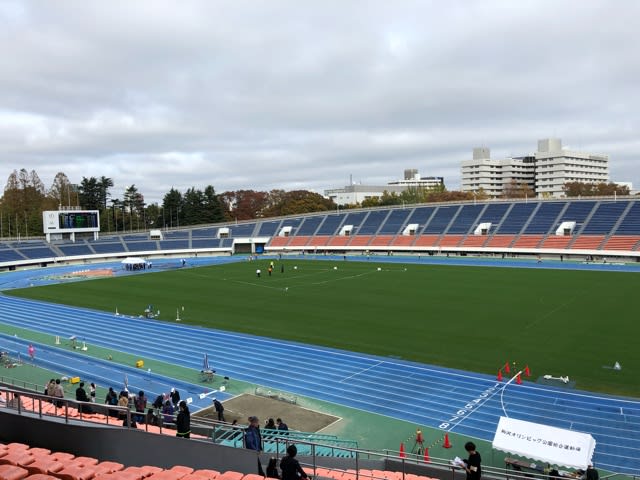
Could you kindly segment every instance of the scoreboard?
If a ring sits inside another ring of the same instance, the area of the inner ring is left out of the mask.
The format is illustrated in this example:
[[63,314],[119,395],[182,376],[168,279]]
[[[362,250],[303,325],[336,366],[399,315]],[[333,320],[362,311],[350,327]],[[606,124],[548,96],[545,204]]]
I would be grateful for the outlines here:
[[99,217],[99,211],[95,210],[60,210],[56,211],[43,211],[43,226],[45,234],[60,233],[99,232],[100,228]]

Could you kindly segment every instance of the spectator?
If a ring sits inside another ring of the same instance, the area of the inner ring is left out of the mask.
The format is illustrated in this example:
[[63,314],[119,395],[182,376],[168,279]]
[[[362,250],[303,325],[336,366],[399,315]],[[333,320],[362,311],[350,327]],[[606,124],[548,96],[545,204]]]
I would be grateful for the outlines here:
[[277,428],[273,418],[269,418],[266,423],[265,425],[265,429],[274,430]]
[[277,429],[284,432],[289,430],[288,425],[284,422],[283,422],[281,418],[277,418],[276,422],[277,426]]
[[152,407],[158,410],[160,410],[163,408],[164,402],[164,394],[161,394],[157,396],[152,405]]
[[[61,384],[61,380],[56,378],[53,396],[60,399],[64,398],[64,390]],[[63,404],[63,402],[62,401],[58,400],[56,403],[56,407],[61,408]]]
[[217,413],[218,420],[223,422],[225,421],[224,414],[224,407],[220,401],[216,398],[213,398],[213,403],[215,410]]
[[295,458],[297,454],[297,450],[296,446],[292,444],[287,447],[287,455],[283,457],[280,463],[280,468],[282,472],[282,480],[297,480],[300,478],[309,478],[306,473],[301,467],[297,459]]
[[45,390],[45,394],[51,397],[53,397],[55,392],[55,386],[56,384],[55,379],[50,379],[50,380]]
[[[144,391],[139,391],[138,396],[134,400],[135,411],[139,413],[144,413],[146,408],[147,403],[147,399],[145,395]],[[140,423],[144,421],[144,415],[137,415],[137,422]]]
[[262,451],[262,440],[259,425],[259,419],[255,416],[250,416],[249,419],[249,425],[246,430],[245,435],[245,445],[247,449],[254,450],[259,452]]
[[179,404],[179,410],[176,421],[177,431],[176,436],[182,438],[190,438],[190,414],[189,409],[186,402],[183,399]]
[[589,465],[586,472],[585,477],[586,480],[599,480],[599,474],[597,470],[592,466],[594,465]]
[[118,402],[118,398],[117,395],[113,389],[113,387],[109,387],[109,389],[105,398],[105,404],[116,406]]
[[[119,393],[117,406],[120,407],[125,408],[129,408],[129,396],[128,391],[124,390]],[[120,417],[125,419],[126,422],[126,416],[127,418],[126,412],[120,412]]]
[[96,386],[94,382],[91,382],[90,385],[90,392],[89,394],[90,400],[93,403],[97,402],[96,401]]
[[163,419],[163,423],[166,424],[173,424],[174,422],[174,409],[172,404],[170,400],[167,400],[164,405],[162,409]]
[[481,480],[481,458],[480,454],[476,450],[476,445],[472,442],[467,442],[464,447],[469,455],[468,459],[464,461],[465,465],[465,469],[467,474],[467,480]]
[[268,464],[266,471],[266,476],[269,478],[281,479],[277,466],[277,462],[276,458],[272,457],[271,457]]
[[259,454],[262,450],[262,438],[261,436],[258,417],[252,415],[249,419],[249,425],[245,431],[245,446],[247,449],[254,450],[258,454],[257,458],[258,468],[258,474],[264,477],[265,475],[260,460]]
[[[84,388],[84,382],[81,382],[76,390],[76,401],[81,402],[90,402],[89,398]],[[91,407],[87,406],[78,405],[78,411],[82,413],[91,413]]]
[[180,395],[177,389],[173,388],[171,390],[170,397],[174,407],[174,409],[177,409],[179,405],[180,399]]

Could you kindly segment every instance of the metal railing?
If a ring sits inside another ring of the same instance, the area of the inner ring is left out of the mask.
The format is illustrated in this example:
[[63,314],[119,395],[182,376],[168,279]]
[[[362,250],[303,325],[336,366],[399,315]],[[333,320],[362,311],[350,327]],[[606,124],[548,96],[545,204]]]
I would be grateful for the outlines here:
[[[269,437],[268,441],[276,445],[273,451],[263,453],[272,455],[277,459],[284,455],[288,446],[295,443],[299,451],[309,451],[308,455],[302,454],[300,461],[302,465],[315,471],[319,468],[355,475],[356,480],[365,479],[386,480],[382,477],[360,473],[362,461],[369,460],[377,460],[384,463],[382,470],[389,470],[402,473],[403,480],[407,474],[414,473],[443,479],[447,477],[455,480],[456,476],[464,474],[464,470],[452,464],[450,459],[434,457],[426,458],[422,455],[412,453],[389,450],[375,451],[327,443],[307,441],[299,436],[288,436],[284,434]],[[19,414],[35,415],[42,419],[59,418],[66,423],[81,422],[94,425],[98,423],[130,429],[137,429],[131,423],[134,416],[146,416],[146,413],[131,411],[129,408],[88,402],[81,402],[64,398],[56,398],[17,387],[0,387],[0,408],[12,409]],[[192,440],[199,441],[207,440],[218,445],[227,439],[233,439],[227,445],[244,448],[244,434],[246,427],[213,420],[199,419],[191,424]],[[509,468],[506,462],[504,467],[483,466],[483,477],[495,480],[549,480],[548,472],[525,472]],[[327,458],[326,451],[333,453],[345,452],[339,460],[347,468],[323,467],[321,458]],[[640,476],[613,473],[600,477],[603,480],[640,480]],[[98,422],[89,416],[97,413],[104,414],[105,420]],[[163,431],[162,413],[159,413],[159,433]],[[24,405],[23,398],[31,399],[31,409]],[[149,432],[149,425],[145,422],[144,429],[151,434],[157,432]],[[71,415],[76,410],[78,417]],[[320,455],[320,450],[325,451],[324,455]],[[55,413],[51,413],[52,404]]]

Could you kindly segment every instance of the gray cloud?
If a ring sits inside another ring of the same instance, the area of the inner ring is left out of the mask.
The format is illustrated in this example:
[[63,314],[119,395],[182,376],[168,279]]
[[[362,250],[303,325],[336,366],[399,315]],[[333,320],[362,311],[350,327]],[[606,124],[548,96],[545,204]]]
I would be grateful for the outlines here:
[[316,3],[229,1],[48,1],[2,2],[0,13],[0,92],[0,182],[15,168],[35,169],[48,186],[57,171],[63,171],[76,183],[84,176],[110,176],[116,181],[115,196],[134,182],[149,201],[158,201],[168,189],[213,184],[219,192],[229,189],[309,188],[317,191],[346,184],[350,174],[363,182],[382,183],[398,178],[405,167],[417,167],[423,175],[443,175],[449,188],[458,188],[460,162],[470,156],[473,146],[489,145],[495,157],[533,152],[538,138],[560,135],[567,146],[611,155],[612,179],[640,182],[635,163],[640,153],[637,86],[640,68],[635,50],[640,34],[632,20],[640,15],[640,3],[628,1],[472,1],[434,2],[333,1]]

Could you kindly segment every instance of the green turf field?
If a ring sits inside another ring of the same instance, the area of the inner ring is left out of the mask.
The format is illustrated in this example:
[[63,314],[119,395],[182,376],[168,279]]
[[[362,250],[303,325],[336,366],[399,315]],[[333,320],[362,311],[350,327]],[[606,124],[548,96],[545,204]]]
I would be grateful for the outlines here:
[[[580,388],[640,397],[640,359],[636,347],[640,324],[634,316],[640,306],[640,281],[634,273],[598,272],[530,269],[379,264],[372,262],[285,261],[276,264],[272,278],[267,275],[268,261],[252,262],[151,273],[10,291],[12,295],[82,306],[138,316],[149,303],[161,311],[160,319],[175,321],[177,307],[183,322],[217,328],[329,346],[492,374],[507,360],[530,365],[534,379],[545,374],[568,375]],[[610,368],[617,360],[623,367],[620,372]],[[256,278],[255,269],[262,269],[262,278]]]

